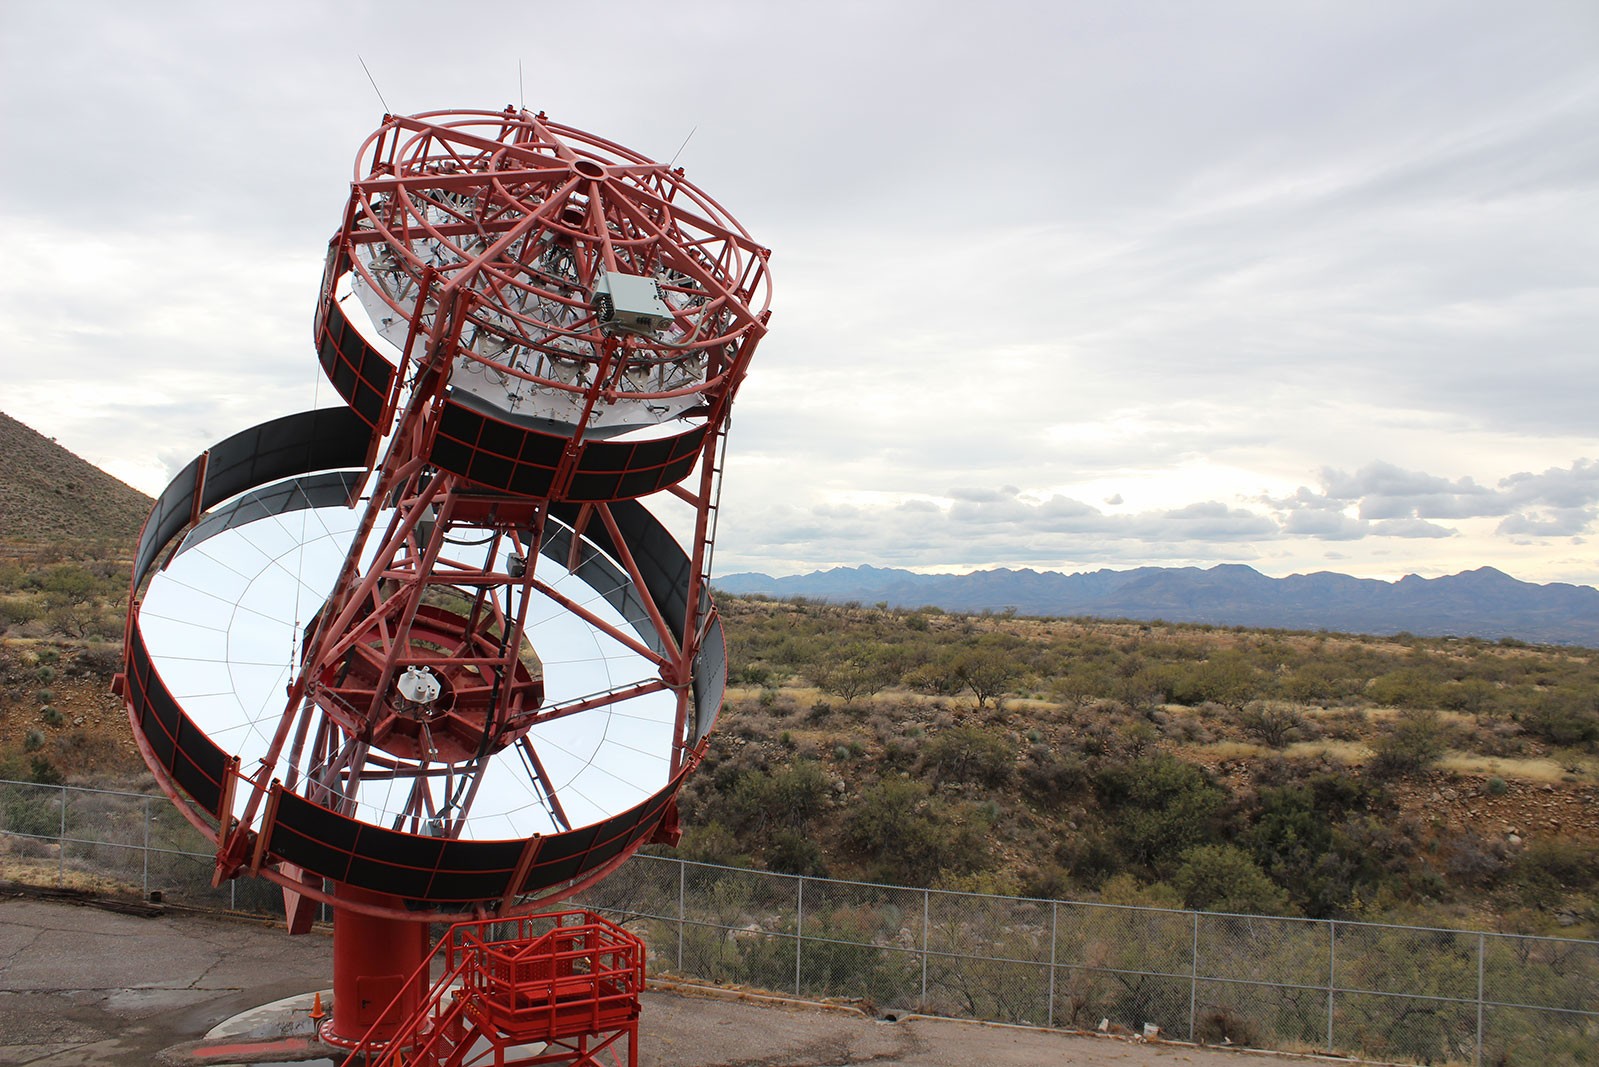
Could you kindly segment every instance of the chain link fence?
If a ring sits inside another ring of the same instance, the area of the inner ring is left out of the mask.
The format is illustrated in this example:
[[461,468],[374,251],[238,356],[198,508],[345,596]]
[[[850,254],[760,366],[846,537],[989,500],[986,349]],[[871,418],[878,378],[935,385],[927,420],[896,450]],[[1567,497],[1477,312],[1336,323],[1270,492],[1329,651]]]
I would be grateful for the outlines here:
[[[657,856],[636,856],[578,899],[641,930],[650,946],[652,973],[743,985],[808,999],[853,998],[885,1017],[917,1013],[1037,1026],[1139,1033],[1152,1026],[1171,1039],[1405,1062],[1486,1065],[1599,1064],[1599,941],[1333,921],[1217,914],[923,890],[735,869]],[[282,910],[279,890],[263,880],[237,880],[213,889],[211,848],[162,797],[0,781],[0,875],[15,881],[136,892],[194,906],[271,914]]]

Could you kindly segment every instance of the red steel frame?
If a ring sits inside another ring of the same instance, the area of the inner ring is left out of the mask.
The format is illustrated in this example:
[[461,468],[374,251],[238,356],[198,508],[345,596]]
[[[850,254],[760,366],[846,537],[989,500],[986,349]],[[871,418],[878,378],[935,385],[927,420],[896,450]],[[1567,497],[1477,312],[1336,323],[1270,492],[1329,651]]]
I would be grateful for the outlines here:
[[[732,399],[765,326],[766,256],[716,204],[672,170],[613,144],[531,114],[506,110],[388,118],[363,147],[344,223],[332,245],[318,322],[326,321],[341,272],[359,273],[410,324],[385,411],[397,416],[359,532],[329,602],[309,630],[301,666],[260,771],[244,780],[243,814],[219,849],[219,875],[226,878],[249,864],[274,770],[287,755],[286,785],[332,808],[348,807],[375,749],[415,763],[411,828],[442,815],[424,789],[433,759],[452,766],[486,758],[521,739],[538,720],[592,711],[653,690],[672,690],[677,702],[670,775],[696,756],[689,748],[692,664],[698,651],[718,469],[715,455]],[[693,392],[713,433],[702,442],[696,489],[669,488],[696,513],[685,618],[668,621],[644,591],[639,569],[603,501],[587,502],[581,515],[610,531],[618,559],[645,598],[659,652],[555,593],[535,572],[546,509],[578,471],[590,422],[600,407],[671,399]],[[430,463],[453,371],[466,359],[582,402],[548,498],[504,498]],[[523,662],[520,632],[532,593],[547,596],[658,666],[657,679],[554,709],[541,709],[542,686]],[[667,354],[704,359],[704,376],[690,387],[650,392],[622,385],[631,368],[657,366],[665,348],[657,338],[607,331],[592,309],[565,291],[592,289],[600,272],[624,268],[641,274],[670,270],[693,300],[672,310],[686,339]],[[489,331],[498,336],[571,356],[570,338],[589,344],[594,371],[583,387],[487,358],[464,337]],[[396,709],[394,679],[405,666],[426,666],[442,679],[451,708],[428,722]],[[528,318],[527,295],[571,307],[575,319],[557,329]],[[571,278],[551,281],[532,250],[560,242],[570,250]],[[492,544],[478,561],[447,555],[451,534],[480,531]],[[469,612],[451,612],[427,603],[440,587],[474,590]],[[400,283],[377,279],[364,248],[377,244]],[[527,564],[519,577],[495,565],[502,542]],[[444,811],[442,831],[458,833],[462,807]],[[375,561],[363,571],[360,561],[369,541],[376,545]],[[547,779],[540,783],[556,812],[560,801]],[[376,532],[381,512],[394,504],[387,530]],[[433,208],[444,203],[454,221],[440,222]],[[556,332],[568,347],[548,349]]]
[[[345,1067],[397,1067],[402,1064],[448,1067],[491,1063],[498,1067],[636,1065],[640,996],[645,984],[645,946],[641,940],[600,916],[583,910],[524,917],[509,923],[465,922],[453,925],[434,949],[407,977],[400,992],[373,1018],[363,1039],[351,1044]],[[429,985],[427,976],[436,969],[439,975]]]
[[[421,901],[334,885],[266,852],[280,786],[337,813],[353,814],[362,778],[411,778],[410,798],[396,828],[418,835],[457,836],[466,823],[486,759],[517,745],[559,826],[572,828],[527,732],[540,721],[592,712],[650,692],[669,691],[676,697],[668,789],[704,752],[694,717],[693,668],[714,613],[707,593],[723,444],[731,402],[769,318],[768,252],[678,170],[544,117],[508,108],[503,112],[439,112],[386,119],[362,147],[342,227],[331,243],[315,328],[325,368],[344,397],[374,429],[365,512],[332,593],[305,631],[299,670],[259,767],[230,771],[217,831],[217,879],[259,873],[285,886],[292,930],[308,925],[312,899],[335,906],[335,1002],[325,1037],[347,1045],[366,1031],[375,988],[399,988],[393,1003],[414,1008],[421,994],[410,975],[426,954],[418,923],[444,914]],[[658,603],[609,505],[640,493],[624,464],[613,499],[593,496],[594,477],[618,464],[587,457],[630,423],[616,413],[649,410],[703,429],[690,475],[663,487],[694,514],[687,586],[677,618]],[[532,598],[544,597],[651,663],[655,677],[546,707],[540,666],[522,636]],[[519,421],[513,409],[483,422],[559,456],[548,479],[528,494],[484,473],[500,456],[485,444],[455,442],[447,460],[440,426],[467,411],[452,376],[484,372],[570,416]],[[648,617],[648,636],[613,625],[556,591],[539,571],[552,503],[580,503],[567,566],[576,568],[587,530],[601,531],[614,564],[628,575]],[[382,355],[381,342],[330,337],[343,278],[405,323],[397,360]],[[614,327],[599,310],[601,280],[619,275],[655,280],[670,317],[652,330]],[[407,701],[395,686],[406,668],[426,668],[443,692],[435,702]],[[563,890],[569,893],[603,876],[643,842],[638,842]],[[476,910],[504,915],[533,906],[508,895]],[[482,1021],[515,1031],[523,1016],[494,1009]],[[395,1040],[403,1024],[391,1020],[373,1031],[378,1042]],[[360,352],[354,376],[328,354]],[[358,394],[387,385],[380,405]],[[675,837],[675,816],[669,809],[661,831]]]

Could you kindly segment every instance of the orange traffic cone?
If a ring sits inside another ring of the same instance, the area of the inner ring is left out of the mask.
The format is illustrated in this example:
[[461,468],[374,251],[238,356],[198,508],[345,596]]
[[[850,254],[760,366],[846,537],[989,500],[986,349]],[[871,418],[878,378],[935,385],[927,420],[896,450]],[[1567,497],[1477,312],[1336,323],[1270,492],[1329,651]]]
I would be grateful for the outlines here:
[[313,1006],[309,1014],[309,1016],[313,1022],[318,1022],[326,1016],[323,1007],[321,994],[319,990],[315,995]]

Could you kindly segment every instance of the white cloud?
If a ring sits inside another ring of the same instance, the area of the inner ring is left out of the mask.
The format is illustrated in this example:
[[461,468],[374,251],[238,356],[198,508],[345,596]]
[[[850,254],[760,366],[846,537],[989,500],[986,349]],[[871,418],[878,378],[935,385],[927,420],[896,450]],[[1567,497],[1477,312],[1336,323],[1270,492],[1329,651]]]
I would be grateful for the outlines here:
[[[1599,395],[1599,231],[1583,222],[1599,214],[1599,77],[1591,6],[1239,5],[1218,9],[998,3],[979,9],[894,2],[779,8],[688,2],[671,13],[631,0],[605,8],[615,25],[651,25],[647,46],[622,42],[597,81],[591,52],[552,44],[593,34],[587,8],[540,10],[538,34],[490,32],[453,53],[417,30],[435,10],[419,3],[332,6],[290,1],[266,8],[131,9],[109,2],[17,7],[0,38],[0,109],[14,150],[0,158],[9,264],[0,303],[7,383],[0,407],[153,492],[166,466],[253,422],[309,406],[317,395],[308,324],[324,243],[336,226],[356,147],[383,111],[351,50],[361,51],[396,112],[515,102],[521,61],[529,106],[664,159],[698,126],[678,162],[774,252],[774,321],[736,408],[717,564],[784,570],[831,563],[1110,565],[1245,560],[1275,573],[1332,566],[1378,577],[1492,564],[1529,579],[1599,582],[1599,559],[1588,547],[1599,506],[1599,463],[1591,398]],[[472,25],[522,26],[523,7],[490,1]]]

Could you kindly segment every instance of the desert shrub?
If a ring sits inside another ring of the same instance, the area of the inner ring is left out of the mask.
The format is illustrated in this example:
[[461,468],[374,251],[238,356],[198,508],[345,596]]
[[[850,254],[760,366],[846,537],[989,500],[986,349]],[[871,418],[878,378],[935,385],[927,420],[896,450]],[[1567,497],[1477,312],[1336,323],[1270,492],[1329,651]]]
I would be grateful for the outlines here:
[[1099,891],[1099,901],[1106,904],[1135,907],[1175,909],[1182,907],[1182,899],[1179,893],[1164,881],[1145,882],[1129,872],[1121,872],[1105,880]]
[[123,669],[123,647],[119,644],[104,642],[96,642],[90,644],[79,653],[77,663],[93,675],[107,679]]
[[748,858],[743,852],[738,838],[719,821],[687,825],[675,850],[675,854],[686,860],[730,866],[748,866]]
[[1305,725],[1304,717],[1295,709],[1284,705],[1265,702],[1252,702],[1239,713],[1238,722],[1247,735],[1272,748],[1284,748],[1290,743],[1301,739]]
[[1212,911],[1270,915],[1286,914],[1290,909],[1288,895],[1263,872],[1247,851],[1231,845],[1219,844],[1194,847],[1183,854],[1182,863],[1169,880],[1189,908]]
[[726,801],[725,809],[732,827],[757,834],[763,834],[768,828],[800,829],[821,813],[828,797],[828,782],[826,773],[816,762],[802,758],[769,773],[757,772],[743,777],[735,784]]
[[0,786],[0,828],[11,834],[53,838],[59,835],[61,828],[61,798],[58,793],[26,786]]
[[1055,900],[1066,899],[1070,894],[1073,887],[1069,871],[1058,864],[1047,862],[1027,869],[1023,875],[1020,895],[1036,899]]
[[960,726],[937,733],[925,746],[922,763],[924,770],[931,773],[936,783],[969,782],[998,788],[1010,780],[1014,767],[1014,746],[1010,740],[995,730],[972,726]]
[[52,706],[46,706],[41,709],[41,719],[46,725],[55,726],[59,726],[63,724],[65,720],[63,714],[56,708]]
[[1298,664],[1279,681],[1279,692],[1287,699],[1302,703],[1328,703],[1342,700],[1359,692],[1363,686],[1365,679],[1352,673],[1349,669],[1337,663],[1319,659]]
[[764,687],[770,684],[774,679],[774,672],[770,667],[757,663],[747,663],[729,672],[729,682],[736,685],[755,687]]
[[1209,702],[1236,709],[1259,695],[1263,680],[1245,654],[1229,649],[1196,664],[1167,667],[1165,674],[1168,680],[1168,692],[1173,702],[1189,705]]
[[1045,804],[1057,804],[1067,797],[1081,791],[1088,782],[1088,770],[1082,759],[1073,753],[1063,753],[1046,744],[1038,743],[1030,747],[1021,768],[1021,784],[1027,794]]
[[813,834],[786,827],[775,832],[765,851],[765,856],[768,868],[783,873],[821,877],[828,873],[823,850]]
[[1441,705],[1441,680],[1432,672],[1416,667],[1407,667],[1373,677],[1366,687],[1366,695],[1377,704],[1403,708],[1435,708]]
[[1186,849],[1210,841],[1215,835],[1217,818],[1226,802],[1226,792],[1212,781],[1201,768],[1162,752],[1102,769],[1094,781],[1102,803],[1113,816],[1124,851],[1132,861],[1160,870],[1175,868]]
[[1073,880],[1089,887],[1098,886],[1122,870],[1123,860],[1110,833],[1103,827],[1095,823],[1090,823],[1064,837],[1054,848],[1054,861],[1069,872]]
[[997,705],[1022,673],[1021,666],[1014,660],[1020,640],[1003,634],[988,634],[974,644],[961,648],[951,655],[948,665],[963,687],[972,692],[980,708],[985,707],[991,702]]
[[28,596],[0,596],[0,623],[11,625],[20,625],[35,620],[43,614],[44,606],[38,599]]
[[1368,720],[1367,712],[1360,708],[1349,708],[1336,711],[1332,711],[1316,716],[1317,725],[1322,735],[1338,740],[1356,740],[1365,736]]
[[1451,710],[1479,713],[1489,710],[1497,705],[1500,691],[1491,683],[1481,678],[1471,677],[1446,683],[1439,688],[1438,694],[1439,706]]
[[1551,838],[1535,840],[1522,849],[1504,876],[1504,882],[1508,891],[1529,907],[1547,908],[1557,905],[1569,891],[1592,891],[1599,882],[1599,850],[1585,843]]
[[1380,875],[1368,856],[1362,854],[1349,826],[1370,811],[1380,798],[1370,787],[1342,773],[1319,773],[1300,780],[1285,780],[1280,784],[1261,788],[1257,797],[1258,807],[1250,826],[1240,839],[1260,868],[1289,893],[1297,909],[1317,918],[1338,913],[1361,886],[1369,884]]
[[942,873],[960,874],[980,869],[987,863],[989,823],[975,804],[947,804],[932,797],[926,785],[916,780],[888,779],[868,788],[846,816],[842,829],[844,842],[863,858],[873,879],[912,885],[933,885]]
[[1508,792],[1508,786],[1504,779],[1497,776],[1493,776],[1488,779],[1485,784],[1485,789],[1488,794],[1492,796],[1501,796]]
[[1406,709],[1400,713],[1393,725],[1374,745],[1375,757],[1369,767],[1371,773],[1379,778],[1392,777],[1418,772],[1432,765],[1447,749],[1447,729],[1438,714],[1431,710]]
[[1469,829],[1449,842],[1445,868],[1451,881],[1461,886],[1484,887],[1494,885],[1509,861],[1509,850],[1503,841],[1485,838]]
[[1565,746],[1592,746],[1599,741],[1599,702],[1592,693],[1582,693],[1569,690],[1557,690],[1537,695],[1531,706],[1518,717],[1524,729],[1535,737],[1553,744]]
[[1200,1045],[1231,1045],[1248,1048],[1256,1046],[1260,1039],[1256,1023],[1248,1014],[1237,1012],[1226,1007],[1216,1007],[1205,1011],[1196,1019],[1194,1039]]
[[847,708],[856,700],[872,695],[901,680],[899,672],[873,655],[872,651],[856,645],[841,655],[829,655],[805,669],[807,677],[820,691],[842,698]]

